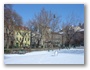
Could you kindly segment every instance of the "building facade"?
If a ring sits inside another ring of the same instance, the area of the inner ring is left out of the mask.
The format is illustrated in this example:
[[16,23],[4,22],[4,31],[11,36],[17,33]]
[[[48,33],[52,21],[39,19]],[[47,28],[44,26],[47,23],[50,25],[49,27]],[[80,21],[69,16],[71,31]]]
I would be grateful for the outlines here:
[[4,47],[9,48],[14,48],[18,47],[16,48],[23,47],[30,47],[30,32],[31,32],[27,27],[21,26],[17,26],[12,29],[10,28],[13,26],[7,25],[10,27],[4,27]]
[[26,27],[23,26],[19,27],[19,30],[15,30],[15,35],[14,36],[15,40],[14,45],[17,47],[30,47],[30,30]]

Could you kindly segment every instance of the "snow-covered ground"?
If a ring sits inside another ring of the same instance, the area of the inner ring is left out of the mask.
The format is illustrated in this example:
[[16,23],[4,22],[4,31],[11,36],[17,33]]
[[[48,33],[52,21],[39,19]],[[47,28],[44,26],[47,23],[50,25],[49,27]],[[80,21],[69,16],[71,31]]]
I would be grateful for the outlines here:
[[64,49],[60,50],[56,50],[47,52],[49,51],[36,51],[24,54],[4,54],[4,63],[7,64],[84,64],[84,49]]

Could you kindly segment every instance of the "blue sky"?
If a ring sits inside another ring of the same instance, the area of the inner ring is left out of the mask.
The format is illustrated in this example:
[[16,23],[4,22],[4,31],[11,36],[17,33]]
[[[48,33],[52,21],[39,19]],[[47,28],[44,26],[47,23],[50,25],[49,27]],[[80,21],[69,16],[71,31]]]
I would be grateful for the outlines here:
[[42,8],[45,8],[45,10],[50,11],[54,13],[59,16],[62,16],[62,20],[65,21],[66,19],[65,18],[73,12],[74,14],[75,15],[76,15],[80,18],[81,22],[85,23],[84,22],[84,4],[13,4],[13,9],[21,16],[22,16],[24,23],[24,24],[30,19],[34,18],[34,15],[39,13]]

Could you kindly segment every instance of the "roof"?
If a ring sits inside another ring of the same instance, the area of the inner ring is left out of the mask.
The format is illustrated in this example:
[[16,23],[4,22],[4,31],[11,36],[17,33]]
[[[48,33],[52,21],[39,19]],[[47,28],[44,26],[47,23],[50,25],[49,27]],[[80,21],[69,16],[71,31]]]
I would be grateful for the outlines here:
[[81,32],[85,30],[83,29],[82,29],[78,31],[80,31]]
[[65,32],[59,32],[59,34],[63,34]]
[[48,26],[41,26],[48,29],[50,29],[50,27]]
[[19,26],[19,29],[24,30],[29,30],[27,27],[23,26]]
[[78,26],[77,26],[73,28],[75,29],[74,30],[75,32],[80,30],[82,29]]
[[51,34],[56,34],[60,35],[60,33],[58,32],[51,32]]

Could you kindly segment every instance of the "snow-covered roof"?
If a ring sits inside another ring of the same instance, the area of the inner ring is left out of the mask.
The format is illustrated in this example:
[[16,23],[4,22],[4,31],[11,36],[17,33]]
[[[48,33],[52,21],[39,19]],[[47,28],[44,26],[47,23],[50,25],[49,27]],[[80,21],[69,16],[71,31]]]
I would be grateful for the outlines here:
[[83,29],[79,30],[80,32],[85,30]]
[[73,28],[75,29],[74,30],[75,32],[80,30],[82,29],[78,26],[77,26]]
[[59,32],[59,34],[63,34],[65,32]]

